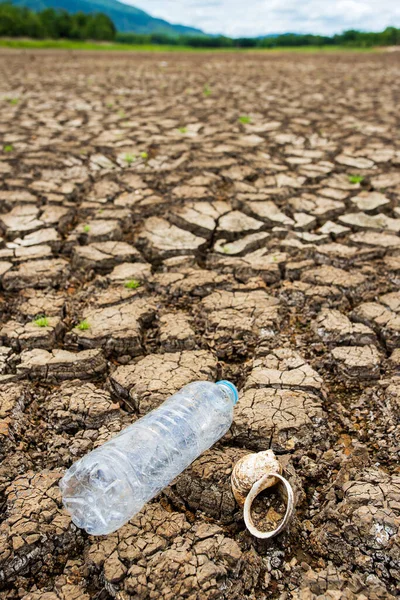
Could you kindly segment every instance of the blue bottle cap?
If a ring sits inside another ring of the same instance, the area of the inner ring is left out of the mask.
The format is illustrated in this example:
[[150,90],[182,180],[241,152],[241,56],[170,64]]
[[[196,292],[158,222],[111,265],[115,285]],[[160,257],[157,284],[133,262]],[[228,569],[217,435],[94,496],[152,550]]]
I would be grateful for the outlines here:
[[218,385],[228,387],[230,392],[230,395],[233,401],[233,404],[236,405],[239,399],[239,396],[238,391],[234,384],[226,380],[221,380],[215,383]]

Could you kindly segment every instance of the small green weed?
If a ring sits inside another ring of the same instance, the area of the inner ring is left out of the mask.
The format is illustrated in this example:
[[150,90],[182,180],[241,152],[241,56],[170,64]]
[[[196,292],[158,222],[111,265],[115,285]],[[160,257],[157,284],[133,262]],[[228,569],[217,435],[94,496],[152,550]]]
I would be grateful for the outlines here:
[[148,158],[148,153],[146,152],[141,152],[140,155],[141,158],[145,160],[149,159]]
[[124,287],[128,289],[137,289],[141,285],[140,281],[136,280],[137,279],[134,279],[127,281],[124,283]]
[[360,183],[364,180],[364,176],[358,175],[350,175],[349,174],[348,179],[351,184],[356,184]]
[[250,124],[251,122],[251,117],[244,115],[242,116],[240,116],[238,120],[239,120],[240,123],[245,124]]
[[77,328],[82,331],[88,330],[91,327],[86,319],[83,319],[77,326]]
[[41,327],[45,327],[49,326],[49,322],[47,317],[43,315],[41,316],[36,318],[33,322],[36,326]]
[[205,85],[203,89],[203,94],[205,97],[209,97],[210,96],[212,92],[210,87],[207,85]]
[[125,110],[120,110],[118,113],[118,114],[121,118],[125,118],[126,116],[125,112],[123,111]]
[[9,153],[13,151],[14,149],[13,145],[9,144],[3,147],[3,151],[6,153]]
[[10,105],[17,105],[19,101],[19,99],[17,98],[11,98],[7,99],[7,100]]
[[83,230],[86,234],[87,233],[90,231],[90,226],[88,225],[84,225]]
[[178,128],[178,131],[183,134],[187,133],[187,127],[182,127]]
[[123,160],[129,165],[130,165],[136,160],[136,156],[128,153],[124,155]]

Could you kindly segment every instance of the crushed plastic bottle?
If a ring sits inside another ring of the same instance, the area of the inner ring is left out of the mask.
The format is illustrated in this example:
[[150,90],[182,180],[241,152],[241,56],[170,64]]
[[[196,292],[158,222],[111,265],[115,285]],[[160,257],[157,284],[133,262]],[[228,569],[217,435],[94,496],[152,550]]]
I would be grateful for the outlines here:
[[199,381],[187,385],[168,399],[158,408],[152,411],[122,431],[115,437],[79,460],[67,471],[60,484],[64,504],[76,525],[94,535],[108,534],[115,531],[127,522],[203,452],[209,448],[227,432],[233,420],[233,406],[239,401],[236,387],[228,381],[210,382]]

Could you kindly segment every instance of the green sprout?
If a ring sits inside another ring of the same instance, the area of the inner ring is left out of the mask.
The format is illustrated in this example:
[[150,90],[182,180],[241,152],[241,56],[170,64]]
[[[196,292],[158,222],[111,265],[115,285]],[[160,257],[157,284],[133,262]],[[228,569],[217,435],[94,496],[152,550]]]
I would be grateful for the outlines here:
[[148,153],[146,152],[141,152],[140,155],[142,159],[147,160],[148,158]]
[[113,103],[111,102],[107,102],[106,105],[107,108],[111,108],[113,107]]
[[3,147],[3,151],[7,153],[9,153],[13,151],[14,150],[13,145],[9,144]]
[[87,233],[90,231],[90,226],[88,225],[84,225],[83,230],[86,234]]
[[182,127],[178,128],[178,131],[183,134],[187,133],[187,127]]
[[205,97],[209,97],[210,96],[212,92],[211,93],[211,88],[207,85],[205,85],[203,89],[203,94]]
[[240,116],[238,120],[239,120],[240,123],[245,124],[250,124],[251,122],[251,117],[244,115],[242,116]]
[[126,115],[124,111],[125,110],[120,110],[118,113],[118,115],[122,118],[124,118]]
[[123,160],[129,165],[130,165],[136,160],[136,156],[128,153],[124,155]]
[[35,325],[39,327],[48,327],[49,325],[49,321],[47,317],[43,315],[38,317],[33,321],[34,325]]
[[351,184],[356,184],[360,183],[364,180],[364,176],[358,175],[350,175],[349,174],[348,179]]
[[132,280],[127,281],[124,283],[124,287],[128,289],[136,289],[141,285],[140,281],[139,281],[135,279],[130,279]]
[[227,254],[231,253],[230,252],[230,245],[226,244],[227,245],[222,246],[222,251]]
[[19,99],[17,98],[10,98],[6,100],[8,101],[10,105],[17,105],[19,101]]
[[77,326],[77,328],[82,331],[88,330],[91,327],[86,319],[83,319]]

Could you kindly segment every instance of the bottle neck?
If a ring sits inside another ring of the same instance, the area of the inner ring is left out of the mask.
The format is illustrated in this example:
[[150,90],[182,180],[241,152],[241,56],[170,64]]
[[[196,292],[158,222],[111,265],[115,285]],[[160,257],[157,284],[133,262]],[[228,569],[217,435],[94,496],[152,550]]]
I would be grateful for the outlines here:
[[216,385],[221,386],[228,395],[228,396],[234,406],[238,401],[239,397],[238,391],[234,384],[226,380],[223,380],[216,382]]

